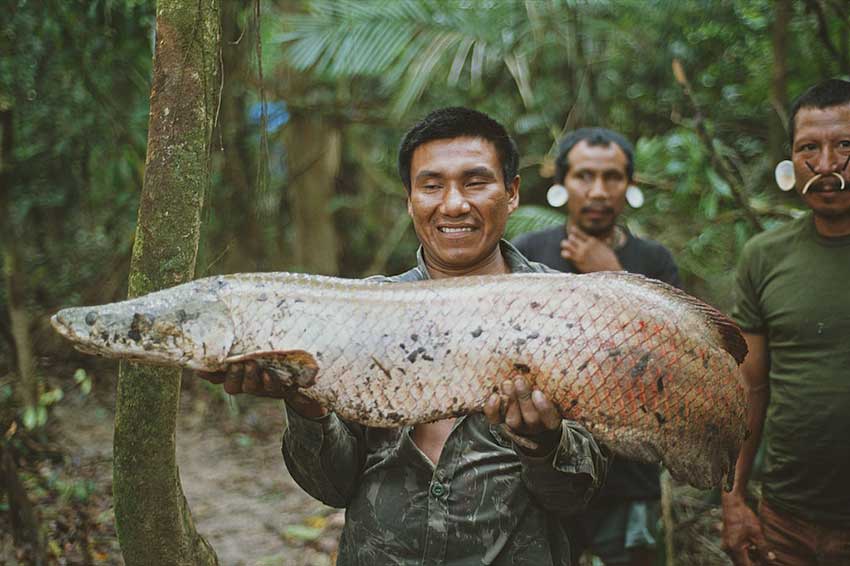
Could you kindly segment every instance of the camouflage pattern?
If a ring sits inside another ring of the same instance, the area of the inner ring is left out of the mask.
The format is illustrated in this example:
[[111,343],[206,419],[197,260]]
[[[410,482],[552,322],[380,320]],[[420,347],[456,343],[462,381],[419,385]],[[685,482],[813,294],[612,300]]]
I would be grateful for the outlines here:
[[[319,420],[305,419],[288,407],[282,454],[290,473],[306,492],[329,505],[346,508],[346,522],[341,538],[337,566],[386,565],[552,564],[566,566],[570,563],[569,543],[559,519],[582,510],[603,482],[608,463],[591,435],[575,422],[563,420],[560,444],[548,457],[534,458],[523,454],[479,413],[457,418],[436,467],[412,441],[412,426],[392,429],[373,428],[346,421],[333,413]],[[541,272],[549,269],[525,259],[505,241],[501,247],[512,272]],[[409,281],[429,278],[420,250],[418,267],[388,281]]]

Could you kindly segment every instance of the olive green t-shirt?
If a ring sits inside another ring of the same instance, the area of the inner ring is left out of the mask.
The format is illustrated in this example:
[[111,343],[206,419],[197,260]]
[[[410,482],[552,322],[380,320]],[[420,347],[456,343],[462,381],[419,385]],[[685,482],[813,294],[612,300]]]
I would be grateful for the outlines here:
[[824,238],[816,232],[810,213],[777,229],[754,237],[744,248],[737,272],[738,295],[733,317],[746,332],[766,335],[770,357],[770,396],[764,436],[766,454],[763,478],[763,495],[771,506],[808,520],[831,525],[850,526],[850,237]]

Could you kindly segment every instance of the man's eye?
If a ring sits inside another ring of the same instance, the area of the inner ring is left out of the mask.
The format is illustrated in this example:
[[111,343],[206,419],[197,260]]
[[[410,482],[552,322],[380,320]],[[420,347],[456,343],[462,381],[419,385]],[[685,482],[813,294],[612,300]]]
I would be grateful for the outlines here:
[[843,149],[847,149],[850,148],[850,140],[841,140],[838,145],[839,145],[839,147]]
[[811,143],[807,143],[798,147],[798,151],[812,151],[816,150],[817,146],[815,144]]

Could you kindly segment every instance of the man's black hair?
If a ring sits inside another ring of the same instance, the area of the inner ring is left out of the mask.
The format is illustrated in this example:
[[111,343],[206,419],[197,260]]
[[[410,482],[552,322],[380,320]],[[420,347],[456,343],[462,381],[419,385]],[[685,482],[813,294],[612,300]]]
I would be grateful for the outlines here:
[[828,79],[809,88],[793,102],[789,116],[789,123],[788,128],[790,146],[793,150],[795,131],[795,118],[800,109],[807,108],[823,109],[846,104],[850,104],[850,82],[838,79]]
[[627,159],[626,171],[628,180],[632,180],[634,172],[634,147],[625,137],[618,133],[604,128],[595,127],[578,129],[571,132],[561,140],[555,164],[555,178],[557,183],[562,183],[569,169],[568,155],[572,148],[580,142],[585,141],[591,146],[608,146],[613,143],[620,147]]
[[409,130],[405,135],[399,148],[398,161],[399,174],[408,193],[411,191],[411,176],[410,169],[413,153],[418,146],[431,141],[467,137],[483,138],[495,146],[501,166],[506,189],[517,175],[519,158],[517,146],[504,127],[484,113],[463,107],[448,107],[432,111]]

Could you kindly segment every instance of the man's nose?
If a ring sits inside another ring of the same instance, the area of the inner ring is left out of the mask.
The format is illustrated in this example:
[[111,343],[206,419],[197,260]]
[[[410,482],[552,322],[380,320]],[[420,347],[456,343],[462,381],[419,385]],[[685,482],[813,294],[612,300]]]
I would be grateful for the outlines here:
[[588,198],[594,200],[604,200],[608,195],[606,186],[602,176],[597,176],[592,181],[589,189],[587,195]]
[[456,216],[465,214],[470,211],[470,207],[469,203],[458,185],[450,183],[446,188],[441,204],[441,212],[448,216]]
[[831,147],[825,146],[821,148],[821,149],[817,157],[815,165],[815,172],[822,174],[828,174],[834,171],[838,171],[842,168],[843,163],[838,154]]

